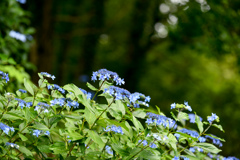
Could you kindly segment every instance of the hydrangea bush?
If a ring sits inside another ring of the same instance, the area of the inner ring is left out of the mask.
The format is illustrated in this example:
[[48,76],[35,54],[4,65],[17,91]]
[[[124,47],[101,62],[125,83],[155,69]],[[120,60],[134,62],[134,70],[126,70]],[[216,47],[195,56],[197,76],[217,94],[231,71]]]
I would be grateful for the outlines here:
[[[131,93],[125,89],[118,87],[125,84],[124,79],[120,78],[117,73],[109,71],[104,69],[94,72],[91,79],[95,84],[86,83],[91,93],[84,90],[73,84],[67,84],[64,86],[50,83],[55,79],[55,76],[45,72],[39,73],[40,78],[37,86],[30,84],[27,80],[23,80],[25,88],[21,88],[12,93],[6,91],[0,95],[0,159],[51,159],[66,160],[87,159],[91,160],[96,159],[122,159],[126,160],[135,159],[148,159],[152,160],[167,159],[178,160],[182,159],[186,160],[191,159],[225,159],[238,160],[234,157],[224,157],[219,154],[222,143],[224,140],[207,132],[211,126],[224,131],[219,123],[219,117],[213,113],[205,119],[192,112],[192,109],[188,102],[181,104],[174,103],[170,105],[172,110],[171,114],[171,118],[164,115],[156,105],[156,108],[149,107],[150,97],[138,92]],[[9,79],[8,74],[0,71],[0,85],[6,85]],[[188,127],[189,122],[196,124],[196,130]],[[99,103],[99,98],[104,99],[103,103]],[[93,86],[99,82],[98,88]],[[95,95],[90,94],[94,92]]]

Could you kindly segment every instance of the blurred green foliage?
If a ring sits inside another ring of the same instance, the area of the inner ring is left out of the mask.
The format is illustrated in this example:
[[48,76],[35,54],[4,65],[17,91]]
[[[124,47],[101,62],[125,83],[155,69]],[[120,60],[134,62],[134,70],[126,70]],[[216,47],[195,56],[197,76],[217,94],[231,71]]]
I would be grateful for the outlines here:
[[[30,25],[30,13],[24,10],[16,0],[1,0],[0,3],[0,70],[9,73],[11,84],[7,87],[11,91],[17,87],[21,87],[23,83],[24,78],[30,79],[29,74],[24,69],[30,70],[34,69],[34,65],[28,61],[28,53],[32,43],[30,34],[34,33],[33,27],[29,27]],[[9,34],[11,30],[27,35],[27,41],[23,42],[10,36]],[[2,87],[0,89],[2,92]]]

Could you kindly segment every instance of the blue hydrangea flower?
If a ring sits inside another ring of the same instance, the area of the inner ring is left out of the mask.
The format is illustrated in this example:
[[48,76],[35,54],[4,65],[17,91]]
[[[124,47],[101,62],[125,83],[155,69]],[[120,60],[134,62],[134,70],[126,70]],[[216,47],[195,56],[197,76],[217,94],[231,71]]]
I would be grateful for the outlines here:
[[50,133],[51,132],[47,131],[43,134],[48,135],[50,135]]
[[192,109],[191,106],[188,105],[188,102],[185,101],[184,104],[186,106],[185,109],[189,110],[191,113]]
[[199,137],[198,139],[200,143],[206,142],[206,138],[202,137]]
[[54,85],[48,85],[47,87],[48,89],[57,90],[63,94],[65,94],[65,90],[58,85],[56,84],[52,84]]
[[153,123],[152,118],[147,118],[147,121],[145,123],[149,124],[148,125]]
[[[195,114],[189,113],[191,114],[188,114],[190,121],[190,123],[195,123]],[[201,122],[202,122],[202,118],[199,116],[197,117],[199,117]]]
[[8,74],[1,71],[0,72],[1,79],[2,79],[6,80],[6,84],[9,80],[9,78]]
[[109,71],[106,69],[101,69],[95,72],[93,72],[91,79],[91,80],[95,82],[97,80],[102,80],[102,81],[111,79],[116,82],[116,84],[121,86],[122,84],[126,84],[125,83],[124,79],[121,79],[118,75],[117,73],[110,71]]
[[106,144],[105,150],[106,148],[107,153],[113,155],[113,152],[111,147],[107,145]]
[[50,74],[46,72],[41,72],[40,74],[45,77],[50,78],[53,80],[55,79],[55,76]]
[[218,117],[215,113],[212,113],[212,116],[208,116],[207,120],[208,120],[209,123],[211,123],[215,120],[219,118]]
[[85,90],[81,88],[79,88],[83,93],[84,94],[87,96],[87,99],[91,99],[92,95],[90,92],[88,92]]
[[9,146],[13,148],[19,149],[19,145],[12,143],[6,142],[6,146]]
[[33,130],[33,135],[37,137],[40,135],[41,131],[39,130]]
[[190,159],[184,156],[182,156],[180,157],[184,159],[182,160],[188,160]]
[[183,129],[176,131],[178,132],[185,133],[195,138],[199,137],[199,136],[198,132],[186,129],[187,128],[183,128]]
[[13,30],[12,29],[9,33],[9,36],[18,40],[23,41],[21,42],[26,42],[27,38],[26,35],[20,33]]
[[171,109],[174,109],[176,107],[176,103],[175,102],[171,104]]
[[150,148],[157,148],[157,145],[154,143],[150,143]]
[[189,150],[190,152],[194,153],[195,151],[196,150],[192,147],[190,147]]
[[180,158],[176,156],[173,158],[171,159],[173,160],[180,160]]
[[9,131],[15,132],[13,131],[15,131],[13,127],[10,127],[2,123],[0,123],[0,129],[3,130],[4,133],[8,135]]
[[27,93],[27,91],[22,89],[19,89],[19,91],[23,93]]
[[139,144],[141,142],[143,145],[144,146],[148,145],[148,142],[145,140],[141,141],[143,140],[139,140]]
[[[220,147],[224,146],[223,145],[220,140],[212,137],[208,135],[206,135],[205,138],[211,139],[213,144],[215,144],[219,146]],[[215,135],[212,136],[217,137]]]
[[223,160],[240,160],[238,158],[231,156],[229,157],[224,157]]
[[107,132],[114,131],[112,132],[123,134],[122,128],[120,126],[118,127],[114,125],[110,125],[112,126],[107,126],[106,129],[103,130]]
[[35,110],[36,111],[40,109],[43,109],[45,113],[49,111],[48,110],[50,106],[51,105],[47,105],[49,104],[43,102],[39,102],[35,107],[34,111]]
[[20,3],[25,4],[26,2],[26,0],[15,0],[18,1]]
[[[154,120],[152,121],[156,123],[156,125],[161,125],[165,127],[172,128],[174,127],[175,130],[177,127],[177,126],[176,122],[172,119],[162,115],[159,115],[149,112],[146,114],[149,118],[151,118]],[[151,122],[150,120],[149,122]]]

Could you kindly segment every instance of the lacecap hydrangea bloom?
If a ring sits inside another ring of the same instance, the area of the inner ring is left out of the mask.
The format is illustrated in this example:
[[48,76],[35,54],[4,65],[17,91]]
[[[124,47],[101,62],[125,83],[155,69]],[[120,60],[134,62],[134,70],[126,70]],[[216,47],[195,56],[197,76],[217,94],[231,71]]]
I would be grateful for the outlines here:
[[95,72],[93,72],[91,79],[91,80],[95,82],[95,80],[103,80],[101,81],[110,80],[114,80],[112,81],[116,82],[116,84],[121,86],[122,84],[126,84],[125,83],[124,79],[120,78],[117,73],[110,71],[106,69],[101,69]]

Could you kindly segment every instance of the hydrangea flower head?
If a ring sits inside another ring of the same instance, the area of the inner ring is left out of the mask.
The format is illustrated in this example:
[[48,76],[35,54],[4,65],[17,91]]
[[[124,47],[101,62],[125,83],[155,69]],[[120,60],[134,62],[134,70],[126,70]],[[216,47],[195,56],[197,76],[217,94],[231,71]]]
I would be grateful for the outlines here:
[[93,72],[91,79],[91,80],[95,82],[97,80],[101,80],[103,81],[112,79],[112,80],[116,82],[116,85],[120,85],[121,86],[122,84],[126,84],[125,83],[124,79],[121,79],[118,75],[117,73],[110,71],[106,69],[101,69],[95,72]]

